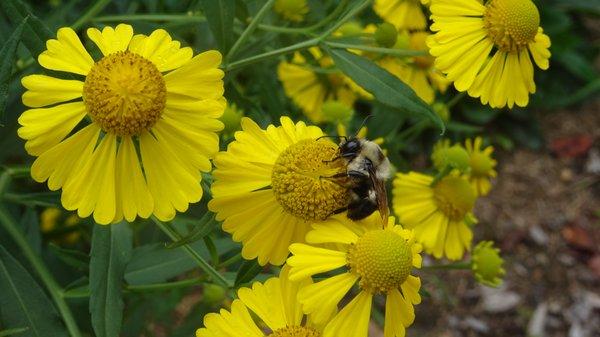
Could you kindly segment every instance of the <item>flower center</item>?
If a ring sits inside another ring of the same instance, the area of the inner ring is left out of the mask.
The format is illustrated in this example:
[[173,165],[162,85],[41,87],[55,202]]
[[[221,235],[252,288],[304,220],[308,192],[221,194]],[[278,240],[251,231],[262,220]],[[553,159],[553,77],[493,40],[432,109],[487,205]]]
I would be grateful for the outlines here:
[[488,31],[488,35],[499,49],[506,52],[515,52],[519,51],[535,39],[540,22],[540,18],[539,13],[534,3],[530,0],[492,0],[486,6],[487,8],[484,17],[485,26]]
[[346,170],[343,160],[330,161],[338,156],[339,150],[337,145],[330,141],[324,140],[305,139],[291,145],[280,154],[274,166],[271,179],[274,193],[277,200],[286,211],[297,217],[308,221],[313,220],[324,220],[336,211],[347,206],[349,199],[349,193],[342,179],[334,179],[326,178]]
[[291,326],[289,327],[285,327],[274,331],[267,337],[319,337],[322,335],[318,331],[314,329],[309,327],[295,326]]
[[441,180],[433,187],[434,193],[434,198],[438,207],[446,216],[452,220],[457,221],[463,220],[466,215],[471,211],[474,206],[476,197],[475,192],[468,182],[463,178],[451,176],[447,176]]
[[88,113],[94,122],[98,123],[105,132],[121,135],[137,135],[153,126],[160,117],[165,106],[166,100],[166,86],[162,75],[152,62],[136,54],[126,51],[111,54],[104,57],[93,66],[84,83],[83,97]]
[[403,238],[399,235],[391,230],[380,229],[367,232],[357,240],[357,242],[349,249],[347,257],[348,265],[352,272],[360,276],[360,287],[373,293],[378,292],[384,293],[400,287],[407,279],[412,269],[412,253],[410,244]]
[[479,152],[471,153],[470,162],[471,172],[473,176],[481,177],[485,177],[489,175],[489,174],[493,168],[493,164],[491,158],[484,154]]

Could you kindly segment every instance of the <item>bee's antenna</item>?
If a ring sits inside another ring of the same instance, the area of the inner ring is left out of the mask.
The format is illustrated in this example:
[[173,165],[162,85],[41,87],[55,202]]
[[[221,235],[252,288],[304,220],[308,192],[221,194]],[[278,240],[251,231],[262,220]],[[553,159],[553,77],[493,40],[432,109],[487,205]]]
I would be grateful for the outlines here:
[[373,114],[370,114],[366,116],[359,127],[356,131],[354,138],[356,138],[361,129],[365,126],[366,122],[372,117],[373,117]]

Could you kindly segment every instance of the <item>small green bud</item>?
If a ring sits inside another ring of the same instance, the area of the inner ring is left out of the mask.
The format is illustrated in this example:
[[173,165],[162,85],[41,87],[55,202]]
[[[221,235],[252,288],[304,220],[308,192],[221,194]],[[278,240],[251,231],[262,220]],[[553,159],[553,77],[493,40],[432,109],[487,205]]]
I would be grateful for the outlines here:
[[210,305],[216,305],[221,303],[226,297],[226,289],[221,286],[213,284],[207,284],[204,284],[203,291],[203,301]]
[[457,169],[462,172],[467,171],[470,167],[470,160],[468,152],[461,146],[457,144],[452,146],[446,150],[445,154],[446,160],[446,164],[452,167],[452,168]]
[[391,48],[396,44],[398,37],[398,33],[396,29],[392,24],[388,23],[382,23],[376,30],[374,35],[376,43],[381,46],[387,48]]
[[224,129],[222,133],[226,135],[231,135],[236,131],[240,129],[240,125],[241,119],[244,115],[242,111],[238,109],[235,104],[228,104],[225,109],[223,114],[220,118],[220,120],[224,125]]
[[354,21],[350,21],[345,23],[337,30],[337,34],[338,33],[345,37],[360,36],[363,32],[363,27],[358,22]]

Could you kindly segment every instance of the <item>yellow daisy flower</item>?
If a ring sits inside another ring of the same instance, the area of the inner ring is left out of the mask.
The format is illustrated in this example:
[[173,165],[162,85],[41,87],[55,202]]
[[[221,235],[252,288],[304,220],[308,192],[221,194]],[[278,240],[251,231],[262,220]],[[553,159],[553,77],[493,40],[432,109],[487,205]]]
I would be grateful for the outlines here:
[[398,173],[393,182],[393,196],[392,203],[395,213],[403,225],[414,230],[415,236],[418,242],[422,243],[426,252],[438,258],[444,256],[451,260],[457,260],[462,258],[465,251],[470,249],[472,237],[473,236],[470,226],[476,222],[472,212],[476,198],[475,192],[467,180],[460,176],[450,175],[443,178],[432,187],[433,177],[414,172],[406,174]]
[[273,7],[273,10],[282,17],[287,20],[295,22],[303,22],[305,15],[309,12],[309,8],[306,0],[276,0]]
[[284,266],[279,277],[270,278],[264,283],[256,282],[249,288],[239,288],[238,293],[238,298],[233,301],[230,310],[221,309],[220,313],[209,313],[204,318],[204,327],[196,330],[196,337],[258,337],[262,336],[277,337],[320,337],[324,326],[314,323],[311,317],[303,314],[297,298],[297,293],[312,282],[309,278],[294,282],[288,280],[288,268]]
[[503,267],[504,261],[500,255],[500,250],[494,247],[493,241],[482,241],[476,245],[473,251],[471,268],[477,281],[482,284],[492,287],[498,287],[502,282],[502,278],[506,272]]
[[307,234],[306,241],[314,245],[329,244],[329,249],[301,243],[291,244],[290,249],[293,255],[288,260],[291,280],[298,280],[318,274],[334,271],[335,276],[329,276],[318,282],[308,285],[299,291],[298,298],[302,304],[304,312],[311,314],[316,322],[325,322],[337,309],[337,305],[350,290],[354,284],[358,283],[360,292],[326,325],[322,337],[338,336],[367,337],[373,296],[379,294],[386,296],[386,301],[384,335],[388,337],[399,337],[405,335],[405,330],[414,320],[414,304],[420,303],[421,299],[419,294],[420,278],[411,275],[412,268],[421,268],[421,245],[414,242],[413,233],[395,224],[394,218],[390,216],[388,223],[382,226],[380,215],[375,214],[359,222],[350,221],[343,215],[337,215],[320,224],[313,224],[313,230]]
[[459,91],[467,91],[470,96],[480,98],[481,102],[495,108],[519,106],[527,106],[530,94],[536,91],[533,75],[532,57],[538,67],[544,70],[549,68],[550,48],[550,40],[539,26],[540,22],[539,12],[531,0],[491,0],[484,5],[481,0],[436,0],[431,4],[432,31],[437,32],[426,41],[430,48],[430,52],[435,58],[435,66],[443,72]]
[[305,115],[314,123],[320,123],[325,121],[322,110],[324,103],[330,101],[335,101],[346,106],[351,109],[359,94],[367,98],[369,94],[349,78],[337,70],[333,68],[333,61],[328,56],[324,56],[320,49],[316,48],[310,48],[309,52],[319,64],[315,66],[310,65],[301,53],[295,53],[291,62],[284,61],[280,63],[277,70],[279,78],[283,85],[286,95],[292,99],[296,105],[300,107]]
[[427,19],[419,2],[426,4],[430,0],[375,0],[373,7],[376,14],[386,21],[391,23],[398,29],[424,30],[427,26]]
[[481,148],[482,144],[482,137],[477,137],[473,140],[467,139],[465,143],[466,149],[469,155],[470,170],[469,179],[479,196],[484,196],[488,194],[491,188],[490,179],[496,177],[497,175],[495,168],[497,161],[492,158],[492,154],[494,149],[491,145],[482,150]]
[[324,220],[336,211],[348,205],[349,197],[347,189],[331,179],[321,179],[346,170],[342,160],[331,161],[338,153],[338,146],[327,138],[319,138],[324,135],[321,129],[315,126],[308,126],[301,122],[294,124],[289,117],[281,117],[281,126],[277,127],[272,125],[263,130],[249,118],[243,118],[241,123],[242,131],[235,132],[235,141],[229,144],[227,151],[219,153],[214,160],[216,168],[213,174],[215,180],[212,186],[213,199],[208,204],[209,209],[217,214],[217,219],[223,221],[223,229],[233,235],[233,240],[243,243],[242,256],[246,259],[258,258],[258,262],[262,265],[269,263],[277,265],[283,264],[288,254],[288,246],[294,242],[303,242],[311,222]]
[[[379,65],[411,87],[420,98],[428,104],[432,104],[435,99],[435,92],[438,91],[444,93],[450,83],[441,72],[434,67],[434,58],[428,55],[413,57],[408,60],[395,57],[386,57],[378,61]],[[425,42],[430,33],[424,32],[416,32],[409,35],[409,42],[408,49],[419,51],[427,51],[428,48]]]
[[31,169],[32,177],[39,182],[47,181],[51,190],[63,189],[61,203],[67,210],[77,210],[80,217],[86,217],[92,214],[96,223],[107,224],[121,220],[133,221],[138,216],[146,218],[153,214],[162,220],[171,220],[177,211],[184,212],[190,203],[200,201],[202,194],[200,171],[208,171],[212,168],[209,160],[218,150],[218,137],[216,133],[224,126],[217,119],[224,110],[222,71],[218,68],[222,55],[216,51],[209,51],[193,57],[191,47],[182,48],[163,29],[155,30],[150,36],[134,35],[131,25],[120,24],[116,28],[106,27],[101,31],[95,28],[88,29],[87,34],[104,56],[96,63],[83,46],[76,33],[70,28],[58,29],[57,38],[47,41],[47,50],[39,55],[38,62],[46,69],[73,74],[73,79],[63,79],[39,74],[23,77],[22,84],[27,89],[22,98],[24,105],[33,108],[23,112],[18,121],[22,127],[18,131],[19,136],[26,140],[25,148],[29,154],[37,157]]

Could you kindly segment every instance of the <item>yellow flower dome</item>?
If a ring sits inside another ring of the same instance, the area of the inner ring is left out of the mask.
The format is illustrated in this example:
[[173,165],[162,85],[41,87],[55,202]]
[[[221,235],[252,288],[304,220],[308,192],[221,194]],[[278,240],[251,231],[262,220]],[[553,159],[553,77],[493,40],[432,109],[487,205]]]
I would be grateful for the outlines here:
[[319,138],[324,135],[321,129],[315,126],[308,126],[301,122],[294,124],[290,118],[282,116],[279,127],[271,125],[264,130],[247,117],[242,119],[242,131],[235,132],[235,141],[229,144],[226,152],[219,153],[214,160],[216,168],[213,174],[215,180],[212,186],[213,199],[208,204],[209,209],[217,214],[217,219],[223,221],[223,229],[233,235],[233,240],[243,243],[242,256],[246,259],[258,258],[258,262],[262,265],[269,263],[277,265],[283,264],[288,254],[288,246],[295,242],[303,242],[311,222],[324,220],[336,211],[347,206],[349,200],[348,190],[337,181],[322,178],[346,171],[342,160],[331,161],[338,153],[338,146],[327,138]]
[[469,155],[470,170],[469,179],[479,196],[484,196],[488,194],[491,188],[490,179],[496,177],[497,175],[495,168],[497,161],[492,158],[492,154],[494,149],[491,145],[482,150],[481,148],[482,144],[482,137],[477,137],[473,140],[467,139],[465,143],[466,149]]
[[494,247],[493,242],[489,241],[482,241],[477,244],[473,250],[471,268],[477,281],[482,284],[492,287],[498,287],[502,282],[502,278],[506,272],[503,267],[504,261],[500,255],[500,250]]
[[310,11],[306,0],[276,0],[273,7],[273,10],[282,17],[287,20],[294,22],[303,22],[305,15]]
[[[367,337],[373,297],[377,295],[386,296],[384,335],[390,337],[400,337],[405,335],[405,328],[411,325],[415,318],[413,305],[420,303],[421,299],[419,293],[421,283],[418,277],[411,275],[413,268],[420,268],[422,262],[420,254],[421,244],[415,243],[412,231],[404,229],[395,223],[395,219],[390,217],[388,223],[383,225],[378,212],[359,222],[350,221],[343,215],[337,215],[320,224],[313,224],[313,230],[308,233],[306,239],[309,244],[297,243],[289,247],[293,255],[288,259],[291,280],[300,280],[313,275],[331,272],[315,283],[308,285],[299,291],[298,298],[302,305],[304,312],[311,314],[315,322],[329,322],[323,332],[322,337],[346,336]],[[339,303],[355,284],[358,284],[359,293],[336,314]],[[323,248],[322,244],[328,244],[328,248]],[[328,321],[332,314],[336,315]]]
[[[419,2],[419,0],[375,0],[373,7],[376,14],[386,21],[391,23],[398,29],[424,30],[427,26],[427,19]],[[421,3],[425,4],[430,0],[420,0]]]
[[325,122],[322,109],[325,102],[332,101],[346,105],[350,110],[358,96],[369,97],[368,93],[349,78],[334,68],[333,67],[333,61],[328,56],[324,56],[318,48],[311,48],[309,51],[319,65],[310,65],[301,53],[295,53],[291,62],[284,61],[280,63],[277,70],[279,78],[283,85],[285,92],[312,122],[317,123]]
[[435,58],[435,66],[443,72],[459,91],[467,91],[470,96],[480,98],[481,102],[495,108],[519,106],[526,106],[529,101],[529,94],[535,92],[533,60],[539,68],[546,70],[549,66],[550,48],[550,39],[544,34],[540,25],[540,16],[535,4],[530,0],[490,0],[485,5],[479,0],[437,0],[432,2],[430,9],[433,22],[431,29],[435,33],[426,41],[430,48],[430,52]]
[[[407,60],[402,58],[392,57],[386,57],[377,62],[378,64],[392,74],[396,76],[412,88],[419,97],[428,104],[432,104],[435,99],[435,92],[438,91],[444,93],[450,83],[439,70],[434,67],[434,58],[428,55],[413,57]],[[427,51],[428,49],[425,42],[430,33],[424,32],[416,32],[409,35],[409,43],[408,48],[417,51]]]
[[221,53],[209,50],[194,57],[190,47],[181,48],[179,42],[173,41],[166,31],[159,29],[148,35],[133,35],[132,26],[121,24],[114,28],[106,27],[101,31],[94,28],[88,29],[87,34],[104,56],[95,62],[71,28],[58,29],[57,38],[47,41],[47,49],[37,57],[40,65],[49,70],[70,73],[70,80],[39,74],[23,77],[22,84],[27,89],[22,98],[24,105],[32,107],[20,116],[18,135],[26,141],[25,148],[29,154],[37,157],[31,168],[32,177],[39,182],[47,181],[51,190],[62,189],[62,205],[69,210],[77,210],[79,217],[92,216],[97,223],[108,224],[125,219],[132,222],[137,216],[146,218],[153,214],[162,220],[171,220],[177,211],[184,212],[190,203],[199,201],[202,196],[200,171],[211,171],[210,159],[218,150],[218,132],[224,125],[217,119],[223,112],[225,104],[223,97],[223,72],[219,69]]
[[238,298],[233,301],[230,310],[221,309],[220,313],[209,313],[204,318],[204,327],[196,330],[196,337],[315,337],[320,337],[325,325],[315,323],[311,316],[302,314],[301,306],[297,299],[297,293],[313,282],[308,278],[295,282],[288,279],[289,268],[283,267],[279,277],[273,277],[263,283],[255,282],[251,288],[239,288],[238,293]]
[[414,172],[406,174],[398,174],[393,182],[393,196],[392,203],[395,213],[398,217],[400,222],[406,227],[414,230],[416,240],[422,243],[425,251],[437,258],[445,257],[451,260],[457,260],[462,258],[465,251],[470,249],[473,234],[470,226],[477,222],[472,213],[476,197],[475,192],[467,180],[460,176],[448,175],[432,186],[433,178],[429,176]]

